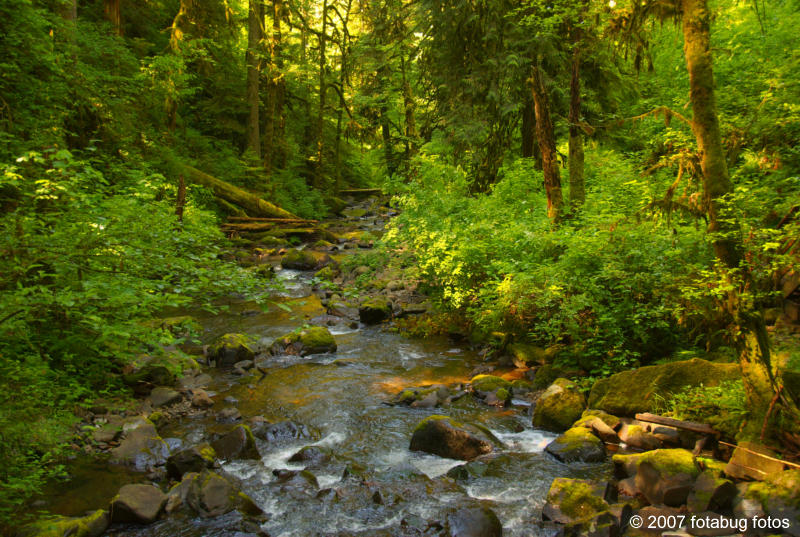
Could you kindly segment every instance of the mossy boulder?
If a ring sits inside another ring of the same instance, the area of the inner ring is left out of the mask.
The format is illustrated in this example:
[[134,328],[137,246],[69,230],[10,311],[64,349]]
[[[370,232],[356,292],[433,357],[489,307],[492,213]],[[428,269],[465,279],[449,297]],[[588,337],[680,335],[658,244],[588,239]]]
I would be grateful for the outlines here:
[[433,386],[413,387],[405,388],[396,396],[392,402],[395,405],[404,405],[416,408],[432,408],[440,405],[446,402],[450,396],[450,391],[445,385],[431,385]]
[[556,432],[566,431],[582,414],[585,408],[585,399],[575,383],[567,379],[559,378],[537,399],[532,421],[534,426]]
[[208,359],[216,362],[217,367],[231,367],[236,363],[245,360],[254,360],[255,353],[252,347],[252,338],[246,335],[237,333],[227,333],[216,339],[208,348]]
[[409,448],[413,451],[421,451],[447,458],[463,460],[471,460],[481,455],[489,453],[493,450],[492,444],[481,436],[484,435],[480,431],[457,422],[446,416],[434,415],[423,419],[414,430]]
[[655,407],[657,398],[667,398],[671,395],[682,391],[688,387],[701,386],[716,386],[723,382],[738,379],[741,375],[738,364],[722,363],[715,363],[696,358],[690,360],[643,367],[638,369],[622,372],[605,379],[598,380],[592,388],[589,397],[589,407],[602,410],[618,416],[632,416],[637,413],[657,411]]
[[178,452],[170,456],[167,460],[167,471],[169,476],[174,479],[180,479],[184,474],[192,472],[201,472],[206,469],[213,468],[216,462],[216,452],[207,442]]
[[486,374],[482,374],[473,377],[470,381],[472,388],[477,391],[484,392],[494,392],[501,388],[503,389],[510,390],[512,386],[510,382],[500,377]]
[[723,511],[729,508],[737,493],[737,489],[733,482],[722,477],[716,472],[712,470],[705,470],[700,473],[696,480],[687,500],[687,505],[690,511],[698,513],[708,511]]
[[239,424],[230,431],[211,443],[211,445],[216,455],[225,460],[244,459],[249,459],[258,460],[260,457],[253,434],[248,426]]
[[337,352],[337,345],[334,337],[326,327],[315,326],[296,331],[275,339],[270,347],[270,353],[274,355],[294,355],[305,356],[313,354],[320,354]]
[[286,269],[308,271],[318,269],[329,262],[330,258],[308,250],[304,250],[291,249],[287,253],[281,260],[281,266]]
[[593,418],[597,418],[601,420],[612,429],[618,429],[621,424],[621,420],[616,416],[610,414],[604,411],[590,408],[583,412],[580,419],[572,426],[582,426],[582,421],[585,420],[589,421]]
[[110,516],[108,511],[101,509],[85,516],[72,518],[59,516],[47,517],[39,520],[24,527],[17,533],[17,537],[99,537],[105,533],[110,523]]
[[380,297],[376,297],[363,302],[359,307],[358,312],[360,321],[365,324],[377,324],[392,317],[392,304],[387,300]]
[[205,469],[202,473],[190,473],[185,475],[180,483],[169,490],[166,508],[168,514],[180,510],[203,517],[217,517],[238,509],[243,514],[255,516],[262,514],[261,509],[245,494],[241,491],[237,481]]
[[605,460],[606,456],[605,448],[603,442],[588,429],[581,427],[576,427],[570,429],[546,446],[545,451],[549,453],[562,462],[568,463],[573,462],[601,462]]
[[533,385],[536,389],[544,389],[551,385],[556,379],[564,376],[565,372],[563,369],[550,364],[546,364],[536,369],[534,374]]
[[653,505],[664,505],[676,507],[685,503],[697,477],[700,471],[691,452],[683,449],[659,449],[640,454],[626,455],[615,455],[613,459],[619,473],[624,473],[630,477],[634,477],[637,490]]
[[588,480],[564,478],[556,478],[551,484],[542,513],[542,519],[563,524],[567,524],[590,518],[596,515],[609,510],[609,505],[605,498],[607,494],[607,484],[594,482]]

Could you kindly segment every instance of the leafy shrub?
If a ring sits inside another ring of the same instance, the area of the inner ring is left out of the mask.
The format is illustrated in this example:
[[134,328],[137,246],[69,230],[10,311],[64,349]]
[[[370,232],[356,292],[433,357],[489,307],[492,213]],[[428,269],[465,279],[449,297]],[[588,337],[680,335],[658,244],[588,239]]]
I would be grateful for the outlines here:
[[661,399],[660,405],[667,414],[678,419],[706,423],[724,433],[731,438],[735,438],[741,426],[746,420],[748,414],[747,401],[742,380],[724,382],[718,386],[712,387],[701,386],[690,388],[667,399]]

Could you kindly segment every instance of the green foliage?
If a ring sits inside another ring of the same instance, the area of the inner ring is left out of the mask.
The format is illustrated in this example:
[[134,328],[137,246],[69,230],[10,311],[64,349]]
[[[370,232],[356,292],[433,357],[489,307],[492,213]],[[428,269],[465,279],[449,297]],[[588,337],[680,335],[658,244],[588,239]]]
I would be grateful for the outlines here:
[[667,399],[659,400],[660,411],[679,419],[709,424],[718,430],[724,433],[730,438],[735,438],[748,415],[747,401],[742,380],[724,382],[718,386],[712,387],[701,386],[690,388]]

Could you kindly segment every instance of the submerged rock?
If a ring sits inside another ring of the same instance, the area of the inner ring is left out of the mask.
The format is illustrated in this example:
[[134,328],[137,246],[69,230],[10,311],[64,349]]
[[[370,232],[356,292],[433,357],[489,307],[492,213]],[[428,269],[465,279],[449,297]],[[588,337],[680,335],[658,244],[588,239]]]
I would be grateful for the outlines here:
[[180,483],[176,485],[169,491],[166,509],[169,514],[181,509],[205,517],[217,517],[236,510],[248,515],[259,515],[263,512],[249,497],[241,491],[238,483],[229,478],[207,470],[201,473],[192,473],[186,474]]
[[575,427],[568,430],[548,445],[544,450],[563,462],[601,462],[605,460],[606,456],[605,448],[603,442],[591,432],[587,429],[582,427]]
[[180,479],[184,474],[192,472],[201,472],[206,469],[214,467],[216,460],[216,453],[210,445],[206,443],[183,450],[170,456],[167,461],[167,472],[170,477],[176,479]]
[[639,412],[651,412],[655,410],[654,405],[658,397],[666,398],[691,386],[717,386],[722,382],[739,378],[741,374],[738,364],[732,363],[714,363],[695,358],[691,360],[643,367],[635,370],[625,371],[597,381],[592,388],[589,397],[589,408],[601,409],[615,415],[632,416]]
[[330,461],[331,457],[330,450],[319,446],[305,446],[289,458],[289,462],[302,463],[310,467],[319,465]]
[[149,524],[155,521],[167,502],[167,496],[155,486],[146,484],[130,484],[122,487],[117,495],[111,502],[111,512],[112,522],[135,523]]
[[585,408],[585,399],[575,383],[567,379],[561,378],[555,381],[539,398],[534,409],[532,422],[534,426],[557,432],[565,431],[581,416]]
[[274,355],[294,355],[305,356],[313,354],[334,353],[337,349],[337,345],[333,336],[326,327],[318,326],[308,328],[287,334],[274,340],[270,348],[270,353]]
[[492,510],[487,507],[478,505],[478,506],[462,508],[448,514],[446,518],[445,533],[448,537],[502,537],[503,533],[502,525],[497,516]]
[[463,425],[456,422],[447,416],[435,415],[424,419],[416,427],[411,438],[410,449],[414,451],[422,451],[443,457],[462,460],[470,460],[484,454],[490,453],[493,449],[491,443],[477,436]]
[[249,337],[243,334],[229,333],[218,338],[208,349],[208,359],[216,362],[217,367],[232,367],[234,364],[243,360],[253,360],[255,356],[255,352],[251,347],[251,342]]
[[307,439],[312,438],[307,426],[290,421],[285,421],[274,424],[271,424],[264,427],[259,427],[255,433],[258,438],[271,443],[278,443],[291,441],[299,439]]

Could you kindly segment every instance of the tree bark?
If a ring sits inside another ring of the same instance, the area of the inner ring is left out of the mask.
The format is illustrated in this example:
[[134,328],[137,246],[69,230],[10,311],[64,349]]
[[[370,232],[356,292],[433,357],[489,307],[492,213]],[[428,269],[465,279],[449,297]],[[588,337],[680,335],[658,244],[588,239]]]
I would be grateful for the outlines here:
[[282,0],[272,0],[272,32],[270,42],[270,67],[268,71],[267,86],[267,99],[264,122],[263,145],[262,151],[264,167],[269,174],[275,168],[282,168],[285,163],[284,132],[284,114],[283,110],[285,90],[285,85],[283,74],[281,32]]
[[113,26],[115,34],[119,36],[123,36],[123,31],[121,21],[121,0],[104,0],[104,16]]
[[248,44],[246,54],[247,75],[246,98],[248,105],[247,136],[246,152],[254,159],[258,161],[261,157],[261,143],[259,109],[260,105],[260,82],[262,67],[262,53],[264,10],[262,0],[249,0],[248,21]]
[[[690,80],[690,95],[693,111],[692,127],[696,138],[703,177],[704,201],[709,220],[708,230],[716,235],[712,239],[716,256],[728,269],[739,269],[742,258],[741,238],[738,222],[726,199],[733,191],[723,147],[716,107],[710,38],[710,17],[706,0],[683,0],[683,25],[685,56]],[[736,324],[736,343],[739,353],[739,361],[751,416],[746,432],[751,435],[762,428],[757,420],[764,417],[774,398],[780,391],[772,372],[768,336],[762,312],[756,310],[737,288],[730,292],[728,309]],[[797,408],[783,398],[782,408],[797,417]]]
[[416,136],[415,106],[411,86],[409,82],[405,58],[401,51],[401,69],[403,89],[403,95],[405,122],[405,158],[407,172],[410,168],[410,159],[416,152],[416,146],[415,142]]
[[581,112],[580,89],[580,53],[577,44],[573,52],[571,81],[570,85],[569,138],[569,169],[570,203],[571,208],[575,210],[585,202],[584,165],[583,135],[579,126]]
[[318,68],[319,84],[319,94],[318,109],[315,133],[316,153],[316,157],[314,179],[314,183],[317,188],[321,188],[323,184],[324,137],[324,114],[326,103],[326,95],[327,89],[325,68],[326,66],[326,51],[327,41],[326,36],[328,12],[328,0],[323,0],[322,11],[322,24],[321,31],[318,37],[319,49],[319,64]]
[[61,5],[59,12],[62,18],[68,21],[73,22],[77,20],[77,0],[64,0]]
[[250,216],[277,218],[299,219],[299,217],[267,201],[236,186],[216,178],[192,167],[183,165],[182,169],[187,180],[210,188],[216,196],[245,209]]
[[542,75],[538,65],[534,65],[532,71],[531,88],[534,105],[537,140],[542,156],[542,167],[544,178],[544,184],[547,197],[548,217],[555,223],[560,222],[563,205],[563,197],[559,172],[554,131],[550,111],[549,98],[542,79]]

